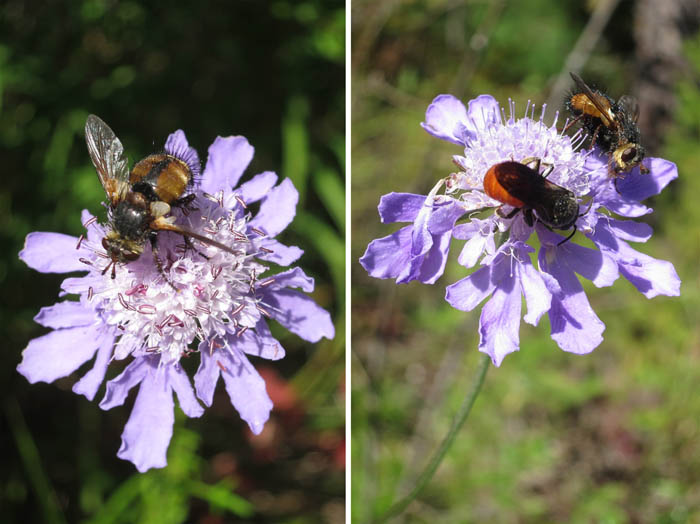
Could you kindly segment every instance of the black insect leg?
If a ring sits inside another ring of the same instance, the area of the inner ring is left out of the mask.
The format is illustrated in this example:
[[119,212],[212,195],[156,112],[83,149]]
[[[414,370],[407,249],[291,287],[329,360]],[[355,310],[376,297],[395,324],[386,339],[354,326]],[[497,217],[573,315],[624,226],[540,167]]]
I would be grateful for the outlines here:
[[595,130],[591,140],[591,144],[589,148],[589,150],[592,150],[594,147],[602,124],[601,124],[597,126]]
[[515,208],[510,212],[506,214],[503,210],[503,205],[496,208],[496,213],[500,218],[509,219],[513,218],[521,209],[522,208]]
[[[508,213],[503,212],[503,205],[498,207],[495,211],[497,215],[501,218],[506,219],[510,219],[514,217],[522,208],[515,208]],[[498,227],[495,223],[493,231],[495,233],[498,229]]]
[[157,233],[153,233],[148,237],[151,243],[152,251],[153,258],[158,271],[165,281],[169,284],[171,288],[177,292],[179,291],[168,277],[165,272],[161,261],[158,255],[157,240]]
[[209,256],[203,253],[198,249],[195,247],[191,240],[188,236],[183,235],[185,245],[185,249],[191,249],[199,255],[206,260],[210,260]]
[[582,114],[580,115],[571,121],[566,125],[562,131],[562,135],[564,133],[577,122],[585,115]]
[[171,207],[176,207],[182,210],[183,215],[188,216],[192,212],[198,209],[191,205],[196,197],[197,196],[193,193],[180,198],[176,200],[171,203]]
[[571,234],[557,244],[557,246],[560,246],[570,240],[575,234],[577,230],[577,226],[574,224]]

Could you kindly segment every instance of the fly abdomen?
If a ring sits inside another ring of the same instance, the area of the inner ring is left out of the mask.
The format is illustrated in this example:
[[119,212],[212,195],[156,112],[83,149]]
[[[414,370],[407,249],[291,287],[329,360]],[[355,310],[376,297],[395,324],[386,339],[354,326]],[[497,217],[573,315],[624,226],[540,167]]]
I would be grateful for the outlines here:
[[143,159],[134,166],[130,175],[130,181],[133,190],[141,193],[150,201],[159,200],[171,204],[182,197],[192,180],[192,173],[188,165],[183,161],[171,155],[165,154],[153,154]]

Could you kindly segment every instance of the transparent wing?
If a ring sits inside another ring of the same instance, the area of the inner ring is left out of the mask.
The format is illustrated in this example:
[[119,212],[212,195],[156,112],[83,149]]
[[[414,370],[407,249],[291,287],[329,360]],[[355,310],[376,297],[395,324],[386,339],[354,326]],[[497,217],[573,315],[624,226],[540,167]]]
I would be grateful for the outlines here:
[[121,142],[105,122],[95,115],[88,115],[85,127],[85,136],[89,153],[103,187],[112,204],[116,203],[123,199],[129,189],[129,172],[127,160],[124,154]]
[[585,95],[601,114],[601,119],[606,127],[611,127],[614,122],[614,115],[612,115],[611,110],[610,102],[604,97],[595,93],[577,74],[571,72],[570,74],[577,86],[581,91]]
[[638,120],[640,111],[638,102],[636,98],[632,96],[628,95],[624,95],[619,99],[618,104],[622,110],[624,112],[636,123]]

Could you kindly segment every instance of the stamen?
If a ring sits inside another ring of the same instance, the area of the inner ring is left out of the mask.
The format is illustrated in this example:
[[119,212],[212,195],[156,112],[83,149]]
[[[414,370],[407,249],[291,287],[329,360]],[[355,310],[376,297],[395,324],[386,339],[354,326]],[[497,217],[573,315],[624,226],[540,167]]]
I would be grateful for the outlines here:
[[247,242],[248,240],[247,236],[237,231],[234,231],[232,232],[236,240],[243,242]]
[[172,314],[171,315],[171,319],[167,324],[168,327],[184,327],[185,325],[182,320],[181,320],[176,316]]
[[231,316],[235,316],[239,313],[245,308],[245,304],[243,303],[242,303],[233,310],[232,310],[230,314]]
[[227,372],[227,370],[225,366],[218,360],[217,359],[217,364],[221,371],[226,372]]
[[86,228],[95,223],[97,221],[97,217],[93,216],[87,221],[82,225]]
[[245,202],[239,195],[235,195],[235,200],[245,209],[247,209],[247,206]]
[[136,310],[131,304],[127,303],[122,294],[123,293],[118,293],[118,299],[121,305],[126,309],[131,311],[135,311]]
[[139,313],[146,314],[154,314],[157,312],[157,308],[154,306],[150,304],[140,304],[137,309]]
[[265,316],[269,318],[271,318],[271,314],[265,309],[258,304],[255,305],[255,306],[258,311]]
[[79,250],[81,246],[82,242],[84,239],[85,238],[83,234],[82,233],[79,237],[76,247],[76,250]]
[[93,266],[93,262],[85,258],[80,257],[79,260],[80,262],[89,266]]
[[129,296],[136,294],[145,295],[148,289],[148,285],[141,283],[140,283],[125,292],[126,295]]

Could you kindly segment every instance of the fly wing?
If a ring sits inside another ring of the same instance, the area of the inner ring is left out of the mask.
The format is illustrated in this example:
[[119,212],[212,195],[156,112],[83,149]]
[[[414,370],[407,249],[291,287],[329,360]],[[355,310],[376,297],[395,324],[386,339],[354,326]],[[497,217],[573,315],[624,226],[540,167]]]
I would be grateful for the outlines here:
[[607,127],[611,127],[615,124],[615,119],[614,115],[611,111],[611,104],[606,98],[601,95],[596,93],[575,73],[571,72],[570,74],[577,86],[596,108],[600,113],[603,124]]
[[124,154],[122,144],[107,124],[98,117],[92,114],[87,117],[85,128],[85,136],[89,153],[101,183],[112,205],[116,204],[124,198],[129,188],[129,172],[127,160]]
[[635,123],[638,121],[640,111],[638,102],[636,98],[632,96],[628,95],[624,95],[618,100],[618,104],[624,113],[630,117]]

